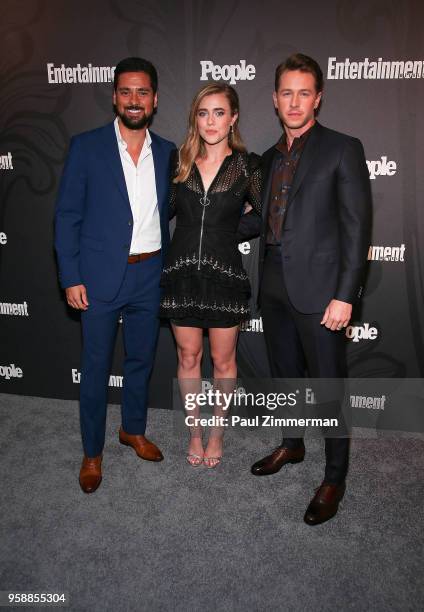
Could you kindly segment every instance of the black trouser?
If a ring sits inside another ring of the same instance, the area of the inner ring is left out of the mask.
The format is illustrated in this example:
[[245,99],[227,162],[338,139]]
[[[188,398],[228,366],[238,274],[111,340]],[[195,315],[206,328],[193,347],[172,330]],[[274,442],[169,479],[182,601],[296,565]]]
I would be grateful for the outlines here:
[[[310,378],[326,378],[330,379],[347,378],[346,351],[344,330],[333,332],[320,323],[323,313],[305,314],[298,312],[290,302],[284,280],[280,249],[276,247],[267,248],[261,290],[261,308],[265,338],[272,376],[276,378],[304,378],[306,369]],[[326,457],[325,482],[339,484],[344,480],[348,469],[349,449],[349,438],[325,438],[325,451]],[[294,448],[303,445],[303,438],[283,438],[283,447]]]

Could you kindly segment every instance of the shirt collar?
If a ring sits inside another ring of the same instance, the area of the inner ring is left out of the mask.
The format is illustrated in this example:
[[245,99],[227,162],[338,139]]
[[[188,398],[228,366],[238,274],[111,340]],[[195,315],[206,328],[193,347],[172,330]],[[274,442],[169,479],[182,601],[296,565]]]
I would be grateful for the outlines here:
[[[298,146],[302,145],[308,137],[315,126],[316,121],[310,128],[299,137],[296,137],[293,141],[292,146],[290,150],[292,151],[296,150]],[[280,152],[287,153],[286,133],[283,129],[283,134],[275,146]]]
[[[118,144],[122,149],[126,150],[127,148],[127,144],[125,140],[123,139],[119,128],[119,124],[118,117],[116,117],[114,121],[114,124],[115,132]],[[152,141],[151,136],[148,129],[146,129],[146,136],[145,141],[143,147],[143,149],[147,146],[150,150]]]

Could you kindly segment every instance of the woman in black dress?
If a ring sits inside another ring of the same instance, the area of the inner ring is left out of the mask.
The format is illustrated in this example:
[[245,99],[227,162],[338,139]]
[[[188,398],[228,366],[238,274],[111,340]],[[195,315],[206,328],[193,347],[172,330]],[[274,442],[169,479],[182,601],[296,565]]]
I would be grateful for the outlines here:
[[[176,227],[164,267],[162,278],[163,295],[161,303],[161,317],[170,318],[177,345],[178,363],[178,377],[183,397],[189,392],[198,392],[200,387],[203,329],[209,329],[210,350],[214,368],[214,389],[234,391],[237,376],[236,347],[240,321],[249,318],[250,284],[243,267],[237,243],[249,237],[238,232],[242,215],[247,213],[257,217],[260,212],[260,158],[254,154],[247,154],[238,129],[239,105],[237,93],[230,85],[220,83],[206,85],[195,96],[190,109],[188,134],[174,161],[171,194],[171,216],[176,215]],[[190,441],[187,459],[193,467],[203,463],[208,467],[216,467],[222,457],[223,427],[217,426],[212,428],[206,448],[203,447],[201,427],[192,425],[190,429]],[[227,416],[219,408],[215,407],[214,416]],[[195,409],[191,416],[198,418],[199,410]]]

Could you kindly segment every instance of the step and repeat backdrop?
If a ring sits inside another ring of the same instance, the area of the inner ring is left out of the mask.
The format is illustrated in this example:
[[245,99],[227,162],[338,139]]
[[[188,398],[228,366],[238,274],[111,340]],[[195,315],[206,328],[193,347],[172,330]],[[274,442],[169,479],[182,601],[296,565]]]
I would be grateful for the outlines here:
[[[282,132],[271,101],[275,66],[293,52],[304,52],[318,60],[325,76],[324,101],[320,116],[321,124],[360,138],[365,149],[373,195],[373,229],[366,286],[362,302],[346,332],[351,377],[422,377],[424,372],[424,325],[423,306],[424,264],[424,118],[424,42],[422,36],[424,13],[422,0],[305,0],[301,5],[283,0],[67,0],[3,0],[1,4],[0,43],[0,392],[73,399],[79,394],[81,334],[78,314],[68,308],[58,284],[53,242],[53,216],[58,185],[71,135],[105,124],[113,119],[111,78],[117,61],[132,54],[150,59],[159,71],[159,107],[152,130],[180,145],[184,135],[192,95],[208,81],[223,80],[235,86],[241,99],[241,131],[249,150],[261,153],[278,140]],[[240,376],[268,376],[261,317],[252,304],[252,318],[243,325],[237,349]],[[161,329],[151,387],[150,406],[170,407],[172,380],[176,372],[176,352],[170,329],[164,324]],[[110,381],[110,400],[118,403],[122,384],[122,338],[119,330]],[[255,292],[257,286],[255,271],[258,243],[253,240],[239,246]],[[205,336],[204,376],[212,374]]]

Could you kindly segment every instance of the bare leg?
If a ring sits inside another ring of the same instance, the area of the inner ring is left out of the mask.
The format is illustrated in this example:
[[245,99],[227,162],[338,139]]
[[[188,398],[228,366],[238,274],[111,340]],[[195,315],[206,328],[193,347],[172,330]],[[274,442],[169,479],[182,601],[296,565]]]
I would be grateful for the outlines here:
[[[228,328],[209,328],[209,335],[211,354],[214,366],[214,389],[219,390],[224,393],[231,393],[235,390],[237,375],[236,350],[239,326]],[[221,426],[211,427],[210,435],[207,446],[205,450],[205,464],[209,467],[215,467],[219,462],[219,460],[222,455],[224,428]],[[217,416],[227,417],[229,412],[222,407],[216,405],[214,409],[214,415]]]
[[[177,345],[178,365],[177,372],[177,376],[184,405],[186,396],[189,393],[199,394],[201,389],[201,363],[203,348],[203,329],[194,327],[180,327],[173,324],[172,326]],[[190,441],[188,451],[188,461],[195,466],[201,464],[204,455],[204,451],[202,441],[202,431],[200,426],[193,426],[189,428],[190,430]],[[201,415],[198,405],[186,414],[197,418]],[[197,454],[197,458],[192,456]]]

